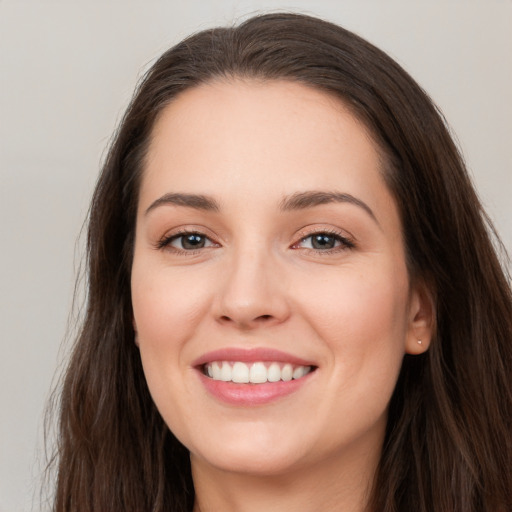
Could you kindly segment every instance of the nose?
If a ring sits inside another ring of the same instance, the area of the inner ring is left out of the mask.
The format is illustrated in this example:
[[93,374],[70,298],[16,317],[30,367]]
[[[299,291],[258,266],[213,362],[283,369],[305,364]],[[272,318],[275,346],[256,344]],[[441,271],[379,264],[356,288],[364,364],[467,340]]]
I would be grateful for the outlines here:
[[248,252],[242,253],[236,256],[227,264],[221,280],[222,285],[218,291],[215,306],[215,316],[217,321],[226,325],[231,325],[242,330],[250,330],[260,327],[277,325],[283,322],[289,317],[290,311],[286,293],[285,277],[277,262],[268,252],[261,251],[257,254]]

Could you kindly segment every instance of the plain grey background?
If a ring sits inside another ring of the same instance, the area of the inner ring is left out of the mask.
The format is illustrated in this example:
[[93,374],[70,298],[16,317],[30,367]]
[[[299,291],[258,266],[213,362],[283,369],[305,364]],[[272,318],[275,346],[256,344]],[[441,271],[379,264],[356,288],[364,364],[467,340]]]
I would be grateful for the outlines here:
[[104,150],[139,76],[162,51],[191,32],[219,24],[229,24],[257,11],[285,9],[319,15],[349,28],[388,52],[412,74],[440,106],[456,135],[479,193],[510,252],[512,245],[512,100],[512,0],[369,0],[267,1],[203,0],[171,1],[0,0],[0,273],[1,350],[0,365],[0,512],[47,510],[37,500],[42,458],[42,415],[52,382],[65,350],[66,327],[81,250],[75,246]]

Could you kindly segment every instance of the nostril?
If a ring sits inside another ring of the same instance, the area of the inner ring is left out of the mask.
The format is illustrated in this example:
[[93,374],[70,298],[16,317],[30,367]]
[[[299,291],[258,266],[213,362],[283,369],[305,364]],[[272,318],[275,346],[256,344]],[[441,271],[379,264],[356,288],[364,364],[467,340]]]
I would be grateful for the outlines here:
[[[272,318],[272,315],[266,314],[265,315],[261,315],[255,318],[256,321],[261,320],[268,320]],[[220,318],[220,320],[225,321],[230,321],[233,319],[226,315],[222,315]]]
[[270,314],[265,314],[257,316],[252,319],[248,319],[242,318],[236,319],[228,315],[223,315],[218,318],[221,323],[230,323],[232,322],[239,325],[244,328],[250,328],[251,324],[255,326],[261,323],[266,323],[270,321],[276,317]]

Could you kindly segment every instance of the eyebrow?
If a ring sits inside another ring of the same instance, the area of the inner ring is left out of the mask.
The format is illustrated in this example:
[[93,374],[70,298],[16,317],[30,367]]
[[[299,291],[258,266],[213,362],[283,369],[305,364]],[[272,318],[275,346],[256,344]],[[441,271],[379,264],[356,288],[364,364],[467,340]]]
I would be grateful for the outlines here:
[[220,210],[219,205],[213,198],[203,195],[179,193],[168,193],[157,199],[146,209],[145,214],[146,215],[151,211],[160,206],[165,205],[171,205],[182,206],[201,210],[218,212]]
[[[331,203],[347,203],[352,204],[361,208],[380,226],[379,222],[371,209],[366,203],[350,194],[337,192],[313,191],[308,191],[304,192],[298,192],[286,197],[280,202],[280,211],[289,211],[300,210]],[[214,198],[204,195],[198,194],[176,193],[168,193],[155,200],[145,211],[145,215],[157,207],[164,205],[171,205],[182,206],[207,211],[219,212],[220,208],[219,204]]]
[[306,192],[298,192],[284,198],[280,205],[280,209],[283,211],[301,210],[330,203],[348,203],[360,207],[380,226],[380,225],[373,211],[366,203],[350,194],[337,192],[313,191],[308,191]]

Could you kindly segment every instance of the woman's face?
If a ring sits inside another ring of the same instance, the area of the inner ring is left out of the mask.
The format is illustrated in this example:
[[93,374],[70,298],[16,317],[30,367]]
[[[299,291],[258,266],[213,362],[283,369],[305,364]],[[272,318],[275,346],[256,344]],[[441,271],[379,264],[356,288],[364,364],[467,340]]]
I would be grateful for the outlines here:
[[405,262],[403,237],[397,207],[384,182],[379,155],[367,131],[338,100],[306,86],[288,82],[234,81],[205,84],[182,94],[165,109],[155,125],[141,185],[131,286],[135,327],[144,370],[150,392],[167,425],[192,453],[192,462],[235,471],[263,474],[278,474],[327,460],[341,462],[351,457],[378,456],[385,429],[387,408],[405,352],[420,353],[428,344],[428,320],[422,292],[410,286]]

